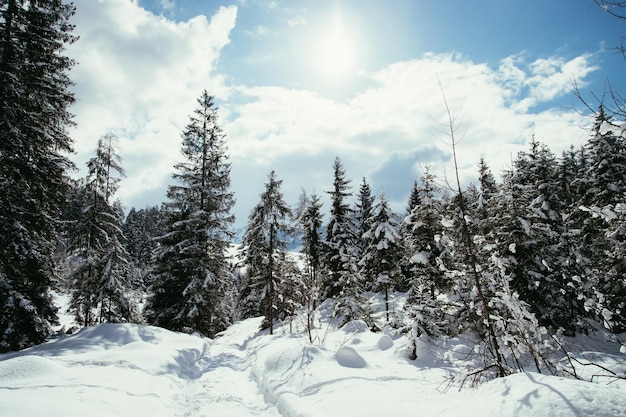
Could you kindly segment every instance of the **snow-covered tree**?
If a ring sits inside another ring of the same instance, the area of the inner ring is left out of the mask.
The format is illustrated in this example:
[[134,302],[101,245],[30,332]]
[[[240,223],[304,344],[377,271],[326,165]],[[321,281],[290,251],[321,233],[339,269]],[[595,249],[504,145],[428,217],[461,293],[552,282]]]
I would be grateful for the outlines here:
[[305,261],[304,296],[304,302],[307,314],[307,328],[310,342],[312,342],[313,314],[319,300],[321,288],[321,283],[319,277],[319,272],[322,264],[323,246],[323,241],[321,229],[323,222],[321,210],[322,204],[319,197],[314,193],[310,198],[308,204],[301,217],[302,239],[302,251]]
[[146,308],[146,316],[150,323],[176,331],[196,331],[211,336],[226,328],[231,322],[232,312],[226,302],[234,281],[227,254],[232,236],[230,226],[234,220],[231,210],[234,204],[234,196],[230,189],[230,169],[224,135],[218,124],[218,110],[213,97],[205,90],[197,101],[197,107],[182,134],[182,153],[185,161],[176,164],[173,177],[177,184],[168,188],[168,201],[163,205],[165,234],[158,239],[159,247],[156,254],[155,279]]
[[390,208],[385,195],[381,192],[378,201],[366,222],[367,230],[363,235],[364,239],[368,243],[360,260],[361,272],[366,281],[371,283],[371,288],[375,291],[382,292],[385,299],[385,309],[386,321],[389,322],[389,293],[394,290],[402,274],[400,263],[403,252],[398,222],[395,214]]
[[585,260],[585,282],[590,285],[591,292],[585,306],[592,311],[595,318],[604,323],[606,327],[616,332],[626,331],[626,256],[623,249],[626,239],[622,232],[625,228],[623,211],[626,204],[626,140],[623,126],[615,123],[605,113],[603,107],[599,108],[589,140],[584,147],[585,151],[584,174],[577,182],[584,192],[577,206],[581,241],[580,250]]
[[[375,198],[372,194],[371,187],[364,177],[362,180],[357,197],[354,213],[355,219],[356,241],[358,251],[356,255],[359,259],[363,256],[365,249],[369,244],[368,237],[364,237],[364,235],[369,229],[367,222],[371,215],[374,207]],[[367,284],[366,282],[366,289],[371,289]]]
[[346,200],[351,196],[350,189],[350,180],[346,178],[345,170],[338,156],[334,162],[333,190],[328,192],[331,198],[330,217],[326,230],[324,262],[326,277],[324,284],[324,297],[334,298],[342,292],[342,273],[352,273],[356,266],[356,233],[353,218],[353,212]]
[[442,221],[443,211],[441,192],[435,183],[435,179],[428,166],[426,166],[413,192],[413,209],[404,219],[401,226],[406,265],[409,283],[409,288],[407,308],[410,316],[414,317],[419,333],[424,332],[432,335],[449,332],[445,329],[450,325],[446,315],[446,309],[441,304],[442,300],[439,295],[445,293],[451,285],[441,266],[443,256],[446,248],[442,239],[443,231]]
[[87,326],[103,322],[135,321],[138,317],[136,307],[129,296],[131,292],[131,271],[127,252],[122,243],[124,238],[122,232],[123,214],[120,203],[109,201],[117,190],[120,178],[124,173],[118,152],[116,136],[110,133],[99,138],[95,156],[87,162],[88,172],[82,191],[82,209],[71,230],[69,252],[77,258],[77,264],[71,275],[71,284],[72,296],[71,307],[78,321]]
[[133,282],[135,286],[144,287],[152,284],[150,274],[154,259],[154,253],[157,247],[156,238],[163,235],[163,223],[161,210],[156,206],[136,210],[133,206],[126,216],[123,226],[123,231],[125,239],[124,246],[129,254],[129,258],[135,269]]
[[283,275],[287,242],[285,238],[289,235],[291,229],[289,223],[291,212],[289,206],[285,203],[281,189],[282,180],[278,180],[275,171],[271,171],[268,177],[268,181],[265,185],[265,191],[261,194],[259,203],[252,209],[243,239],[243,248],[244,262],[247,267],[248,283],[243,292],[245,296],[244,305],[251,309],[246,315],[264,314],[271,334],[273,333],[274,320],[285,311],[278,311],[278,300],[286,298],[287,294],[283,294],[281,290],[290,285],[283,283],[288,277]]
[[515,262],[511,271],[512,277],[511,287],[519,293],[519,298],[529,304],[541,324],[555,329],[562,328],[573,332],[582,310],[579,281],[570,276],[563,274],[563,267],[575,261],[575,254],[571,253],[565,239],[567,233],[563,215],[567,206],[560,198],[561,192],[557,160],[547,147],[532,139],[529,152],[521,152],[514,162],[514,170],[510,178],[511,184],[505,187],[512,195],[514,209],[517,213],[514,219],[517,239],[510,242],[511,248],[514,252]]
[[72,151],[72,141],[66,130],[72,123],[72,116],[67,109],[74,101],[68,72],[74,62],[63,54],[65,47],[76,39],[71,33],[73,28],[69,21],[74,12],[74,6],[58,0],[2,0],[0,4],[0,151],[0,270],[0,351],[17,350],[44,342],[52,333],[51,326],[58,321],[49,290],[55,279],[52,257],[57,241],[58,223],[61,208],[69,188],[69,180],[66,173],[73,165],[66,155]]

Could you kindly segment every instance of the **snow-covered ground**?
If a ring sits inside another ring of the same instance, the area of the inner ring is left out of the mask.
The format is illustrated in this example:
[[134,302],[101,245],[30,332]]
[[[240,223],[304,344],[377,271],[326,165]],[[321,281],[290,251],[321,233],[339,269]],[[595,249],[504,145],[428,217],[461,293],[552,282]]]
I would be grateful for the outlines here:
[[[321,315],[317,317],[316,342],[310,345],[299,321],[292,323],[297,332],[289,333],[289,324],[285,322],[272,337],[259,329],[261,319],[249,319],[236,324],[215,339],[176,333],[154,327],[129,324],[106,324],[84,329],[79,332],[24,351],[0,355],[0,416],[14,417],[185,416],[283,416],[288,417],[349,416],[461,416],[465,417],[548,416],[626,416],[626,380],[596,378],[594,383],[533,373],[518,374],[486,383],[477,388],[459,390],[449,384],[451,376],[458,372],[466,356],[460,341],[453,341],[447,346],[421,345],[417,361],[406,359],[406,337],[370,332],[361,322],[353,322],[337,330]],[[578,354],[622,373],[626,372],[626,354],[614,343],[605,343],[596,337],[580,339],[581,350]]]

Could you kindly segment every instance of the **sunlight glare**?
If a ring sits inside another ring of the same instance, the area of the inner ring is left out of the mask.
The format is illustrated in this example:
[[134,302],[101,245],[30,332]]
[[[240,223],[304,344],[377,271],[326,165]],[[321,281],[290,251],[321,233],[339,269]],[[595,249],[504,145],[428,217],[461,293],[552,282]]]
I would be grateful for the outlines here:
[[326,77],[333,80],[340,80],[355,71],[356,59],[356,45],[350,33],[347,29],[339,13],[334,16],[332,24],[330,28],[325,28],[316,41],[316,49],[313,56],[318,71]]

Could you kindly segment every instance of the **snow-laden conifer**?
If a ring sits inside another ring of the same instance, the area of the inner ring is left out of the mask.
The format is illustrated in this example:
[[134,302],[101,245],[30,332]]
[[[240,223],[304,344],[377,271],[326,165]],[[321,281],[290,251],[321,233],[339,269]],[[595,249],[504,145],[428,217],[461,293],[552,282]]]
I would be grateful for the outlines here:
[[75,266],[70,276],[72,297],[71,307],[78,321],[85,326],[106,322],[137,321],[137,306],[132,302],[131,269],[127,252],[122,243],[124,238],[122,233],[123,215],[120,203],[109,201],[117,190],[119,181],[124,172],[118,152],[117,137],[110,132],[99,139],[95,156],[88,161],[88,173],[80,192],[82,208],[70,233],[69,253],[74,257]]
[[390,294],[396,287],[401,278],[402,272],[400,266],[403,251],[398,221],[395,214],[390,208],[385,195],[381,192],[377,202],[373,208],[370,216],[366,222],[367,231],[363,235],[364,240],[368,243],[359,263],[365,282],[369,282],[373,291],[380,292],[384,295],[386,322],[390,321],[390,308],[389,304]]
[[74,62],[62,54],[65,47],[76,39],[71,33],[73,28],[69,21],[74,12],[74,6],[59,0],[26,1],[22,0],[3,0],[0,5],[0,132],[0,351],[17,350],[43,342],[52,334],[51,326],[57,322],[56,309],[48,292],[56,277],[52,258],[56,243],[61,208],[69,188],[67,170],[74,166],[66,156],[72,151],[72,141],[66,130],[72,124],[72,116],[67,109],[74,101],[68,72]]
[[182,149],[183,161],[175,165],[174,179],[177,183],[168,188],[168,201],[163,206],[165,234],[158,239],[159,247],[156,253],[155,279],[146,308],[146,315],[149,323],[178,331],[196,331],[211,336],[224,329],[231,323],[232,314],[226,293],[232,291],[234,278],[228,260],[228,251],[232,235],[229,229],[234,220],[231,210],[234,204],[234,196],[230,189],[230,169],[224,135],[218,124],[218,110],[213,97],[205,90],[197,101],[197,107],[182,134]]
[[[281,188],[282,180],[278,180],[275,171],[271,171],[259,202],[251,211],[243,240],[243,260],[247,267],[247,284],[242,292],[245,309],[243,317],[250,317],[260,314],[266,316],[267,324],[271,333],[273,332],[274,320],[285,311],[284,307],[291,304],[293,300],[285,301],[294,295],[286,292],[289,287],[296,287],[293,282],[285,282],[290,278],[294,278],[295,274],[286,274],[286,261],[285,252],[287,244],[286,240],[291,230],[289,223],[291,212],[290,208],[284,200]],[[293,313],[293,304],[288,308]]]

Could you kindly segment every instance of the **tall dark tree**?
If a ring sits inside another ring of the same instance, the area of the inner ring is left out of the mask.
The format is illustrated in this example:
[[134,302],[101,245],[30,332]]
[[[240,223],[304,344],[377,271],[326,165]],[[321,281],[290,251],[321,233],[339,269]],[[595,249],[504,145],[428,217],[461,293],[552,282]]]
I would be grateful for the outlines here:
[[146,316],[150,323],[177,331],[196,331],[211,336],[224,329],[231,323],[232,312],[226,302],[234,280],[229,264],[227,253],[233,233],[229,229],[234,220],[231,210],[234,204],[234,196],[230,189],[230,169],[224,136],[218,124],[218,110],[213,97],[205,90],[197,101],[197,107],[182,134],[182,153],[185,161],[177,164],[173,176],[177,183],[168,188],[168,201],[164,205],[165,234],[158,239],[159,245],[154,273],[155,281],[146,308]]
[[359,251],[356,227],[354,221],[354,212],[346,200],[350,195],[350,181],[346,177],[344,168],[339,158],[335,158],[333,167],[334,171],[333,190],[328,192],[331,197],[330,217],[326,232],[325,249],[325,263],[326,280],[324,284],[325,296],[334,299],[334,314],[340,326],[352,320],[369,320],[369,311],[363,298],[364,286],[364,281],[358,266],[359,256]]
[[124,242],[124,246],[129,254],[129,258],[134,268],[133,275],[133,286],[144,288],[152,284],[152,277],[151,270],[154,263],[154,252],[158,246],[155,239],[164,234],[161,210],[156,206],[137,210],[133,207],[129,211],[123,224]]
[[86,326],[101,322],[131,321],[137,319],[136,308],[128,297],[131,292],[130,278],[131,278],[128,254],[122,244],[123,238],[122,230],[123,214],[119,202],[111,202],[110,198],[117,192],[119,181],[124,172],[117,148],[117,137],[111,133],[99,138],[95,156],[88,161],[88,175],[82,189],[82,209],[70,233],[70,252],[78,257],[78,265],[72,273],[72,299],[71,306],[78,320]]
[[60,0],[1,0],[0,5],[0,231],[0,351],[17,350],[45,341],[52,333],[51,326],[57,322],[56,310],[48,293],[54,278],[52,256],[56,242],[61,206],[70,187],[66,172],[72,165],[66,155],[72,151],[72,141],[65,130],[72,124],[72,116],[66,109],[74,101],[68,72],[74,62],[63,55],[64,47],[77,39],[71,34],[73,27],[69,22],[75,7]]
[[271,171],[259,202],[252,210],[243,240],[244,250],[244,261],[248,268],[248,289],[244,293],[250,297],[255,297],[254,301],[248,300],[246,304],[250,305],[257,301],[257,311],[266,316],[267,324],[272,335],[273,331],[273,321],[282,312],[277,310],[279,297],[284,298],[289,294],[281,294],[281,288],[288,286],[283,283],[286,277],[281,274],[285,261],[285,252],[287,244],[285,237],[289,235],[290,229],[289,221],[291,214],[291,210],[285,202],[280,187],[283,181],[277,179],[275,171]]
[[367,222],[371,215],[374,207],[375,198],[372,194],[371,188],[364,176],[361,183],[354,212],[355,216],[356,238],[356,242],[358,250],[356,256],[360,259],[364,252],[366,247],[369,245],[368,238],[363,236],[369,229]]
[[400,234],[400,227],[395,214],[390,208],[385,195],[381,192],[378,202],[374,207],[366,223],[368,229],[363,235],[368,244],[361,258],[360,263],[362,274],[366,282],[370,282],[372,290],[380,292],[384,295],[385,303],[385,313],[386,321],[389,322],[389,300],[390,292],[396,288],[401,276],[400,260],[403,252]]
[[356,234],[353,218],[353,211],[346,200],[351,196],[350,189],[350,180],[346,178],[345,170],[338,156],[334,162],[333,190],[328,192],[331,198],[330,217],[326,230],[324,262],[326,277],[324,284],[325,297],[334,298],[342,292],[344,275],[349,275],[356,266],[357,259]]
[[624,214],[626,203],[626,139],[622,128],[614,124],[601,105],[597,114],[591,135],[585,146],[585,171],[578,183],[584,191],[577,206],[583,213],[578,213],[580,218],[581,252],[586,260],[586,280],[593,290],[591,299],[595,318],[604,323],[606,327],[616,332],[626,331],[626,282],[624,278],[626,271],[626,256],[623,250],[626,240],[622,231],[626,228]]
[[438,297],[449,289],[450,284],[441,267],[441,257],[446,250],[440,237],[443,232],[442,222],[443,212],[441,197],[441,192],[435,183],[435,177],[427,165],[412,192],[413,207],[411,211],[404,219],[402,225],[403,245],[405,252],[405,265],[409,279],[408,308],[409,314],[415,318],[416,333],[426,333],[432,335],[446,333],[447,324],[444,315],[446,310],[441,304],[442,298]]
[[562,273],[563,266],[577,261],[572,257],[576,254],[570,254],[565,241],[566,229],[562,214],[566,207],[561,198],[557,160],[547,147],[532,138],[529,151],[520,153],[514,163],[514,171],[511,179],[512,185],[507,188],[513,192],[519,214],[517,219],[520,241],[515,243],[515,263],[511,285],[520,295],[520,299],[529,304],[541,324],[554,329],[563,328],[569,331],[574,331],[578,316],[583,308],[580,302],[578,283]]
[[305,260],[304,298],[307,315],[307,328],[309,339],[312,343],[313,314],[319,300],[321,288],[321,284],[319,278],[319,272],[322,264],[323,246],[323,241],[321,228],[323,223],[321,211],[322,203],[317,195],[313,194],[309,200],[308,205],[303,213],[301,217],[301,225],[303,233],[302,240],[302,253],[304,254]]

